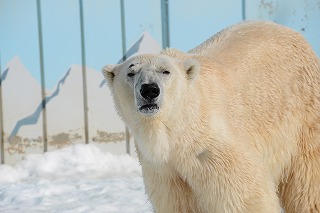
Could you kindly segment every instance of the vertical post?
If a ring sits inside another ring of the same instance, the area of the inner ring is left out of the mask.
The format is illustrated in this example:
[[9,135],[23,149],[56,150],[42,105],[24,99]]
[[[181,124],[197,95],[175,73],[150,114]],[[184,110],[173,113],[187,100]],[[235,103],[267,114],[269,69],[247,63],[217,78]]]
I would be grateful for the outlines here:
[[161,10],[162,28],[162,44],[163,48],[166,48],[170,46],[170,38],[169,33],[170,35],[169,28],[169,0],[161,0]]
[[124,4],[124,0],[120,0],[120,4],[121,16],[121,23],[122,39],[122,61],[125,61],[126,59],[126,36],[125,25],[125,21]]
[[[121,19],[121,23],[122,39],[122,61],[125,61],[126,59],[126,42],[125,19],[124,4],[124,0],[120,0]],[[126,125],[125,129],[126,145],[126,153],[129,154],[130,154],[130,133],[128,128]]]
[[242,21],[245,21],[246,19],[246,0],[242,0]]
[[1,164],[3,164],[5,163],[4,152],[4,136],[3,119],[3,110],[2,93],[2,80],[1,76],[2,78],[1,56],[0,54],[0,140],[1,146],[0,144],[1,148],[0,146],[1,152]]
[[38,25],[38,29],[39,49],[40,68],[41,76],[41,91],[42,105],[42,109],[43,129],[43,135],[44,147],[43,151],[46,152],[48,151],[47,136],[47,124],[46,109],[46,105],[45,86],[45,77],[44,66],[43,49],[43,45],[42,28],[41,9],[41,7],[40,0],[37,0],[37,11]]
[[85,139],[85,143],[87,144],[89,143],[89,139],[88,120],[88,110],[87,91],[87,86],[86,69],[85,50],[85,45],[84,26],[84,19],[83,8],[83,4],[82,0],[79,0],[80,16],[80,21],[81,41],[81,53],[82,65],[82,69],[83,89],[83,96],[84,116],[84,125]]

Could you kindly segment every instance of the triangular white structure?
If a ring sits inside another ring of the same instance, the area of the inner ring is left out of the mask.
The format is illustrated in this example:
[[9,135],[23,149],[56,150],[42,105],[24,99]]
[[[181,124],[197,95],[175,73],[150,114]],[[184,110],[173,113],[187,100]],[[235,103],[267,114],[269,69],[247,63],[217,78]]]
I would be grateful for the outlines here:
[[[144,54],[155,54],[160,52],[161,51],[161,47],[160,46],[146,30],[142,35],[129,49],[126,54],[126,58],[129,58],[137,55]],[[121,63],[123,61],[122,59],[117,63]]]
[[[12,132],[17,123],[22,118],[26,117],[31,114],[34,110],[41,102],[41,88],[38,82],[29,72],[24,66],[21,61],[19,57],[14,57],[7,65],[5,70],[2,75],[3,109],[3,113],[4,131],[7,136]],[[40,128],[42,124],[42,119],[37,120],[31,117],[27,120],[26,125],[30,125],[27,132],[24,133],[29,137],[38,136],[42,134],[42,130]],[[33,125],[31,124],[37,124],[37,128]]]
[[[155,54],[159,53],[162,49],[161,47],[153,37],[146,31],[145,30],[141,36],[129,49],[126,53],[125,58],[127,59],[134,56],[144,54]],[[107,83],[105,80],[102,80],[100,84],[101,86]],[[121,58],[118,62],[118,64],[123,62],[123,58]]]
[[[83,135],[84,127],[83,89],[82,84],[82,67],[79,65],[72,65],[65,76],[60,81],[56,88],[56,90],[47,102],[48,134],[50,135],[54,135],[65,132],[71,132],[75,134]],[[112,97],[106,87],[101,88],[99,84],[103,78],[101,73],[86,67],[87,85],[88,109],[90,135],[92,136],[99,130],[107,130],[110,132],[119,132],[123,131],[123,124],[117,116],[113,106],[113,102],[108,99],[108,97]]]

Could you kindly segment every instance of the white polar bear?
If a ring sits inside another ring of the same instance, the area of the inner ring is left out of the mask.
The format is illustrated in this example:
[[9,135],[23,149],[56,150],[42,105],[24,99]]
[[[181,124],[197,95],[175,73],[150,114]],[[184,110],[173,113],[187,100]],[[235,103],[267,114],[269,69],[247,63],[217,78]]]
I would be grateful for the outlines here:
[[164,50],[161,54],[136,56],[119,65],[109,65],[104,68],[103,73],[112,92],[116,108],[122,118],[133,134],[142,168],[146,190],[155,211],[164,213],[175,212],[281,212],[280,203],[287,213],[296,212],[320,212],[320,63],[311,48],[301,35],[289,29],[270,22],[245,22],[225,29],[199,46],[186,53],[171,49]]

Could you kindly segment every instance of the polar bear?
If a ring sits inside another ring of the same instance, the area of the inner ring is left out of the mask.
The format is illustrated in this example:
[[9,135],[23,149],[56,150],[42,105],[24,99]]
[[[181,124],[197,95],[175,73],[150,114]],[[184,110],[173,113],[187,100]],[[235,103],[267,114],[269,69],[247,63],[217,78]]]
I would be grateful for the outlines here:
[[271,22],[250,21],[238,24],[223,30],[193,49],[186,53],[171,48],[163,50],[160,54],[135,56],[118,65],[108,65],[104,67],[103,72],[113,96],[117,111],[134,136],[138,155],[141,164],[146,190],[155,212],[167,213],[188,212],[280,212],[282,207],[286,213],[299,212],[320,212],[320,65],[319,60],[309,45],[300,34],[290,29]]

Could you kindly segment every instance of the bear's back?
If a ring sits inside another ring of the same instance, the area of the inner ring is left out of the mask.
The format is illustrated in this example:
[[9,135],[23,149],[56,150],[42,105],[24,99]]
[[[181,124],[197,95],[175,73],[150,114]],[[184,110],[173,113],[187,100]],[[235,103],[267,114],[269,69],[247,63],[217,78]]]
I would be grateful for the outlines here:
[[[221,104],[225,105],[225,109],[234,133],[244,138],[253,137],[253,141],[263,150],[269,150],[269,154],[275,153],[280,149],[285,149],[290,153],[294,153],[292,144],[296,142],[299,135],[297,130],[303,125],[305,119],[312,120],[320,118],[320,70],[319,60],[306,40],[298,33],[288,28],[269,22],[244,22],[227,28],[188,52],[192,57],[206,58],[205,61],[209,61],[211,65],[202,66],[199,80],[208,82],[203,87],[210,87],[209,83],[212,76],[222,75],[218,76],[226,87],[227,102]],[[273,162],[268,163],[273,169],[275,177],[279,176],[283,168]],[[271,146],[268,141],[262,142],[267,139],[277,142]]]
[[216,54],[227,51],[229,55],[231,50],[237,50],[238,53],[240,49],[246,50],[249,48],[254,48],[267,43],[271,45],[278,43],[278,45],[287,45],[291,43],[300,43],[297,45],[308,47],[308,49],[312,49],[300,34],[296,32],[291,29],[277,24],[272,22],[266,21],[246,21],[229,27],[224,29],[202,43],[196,47],[188,51],[188,53],[210,57]]

